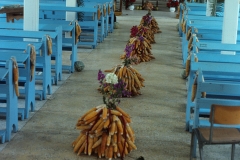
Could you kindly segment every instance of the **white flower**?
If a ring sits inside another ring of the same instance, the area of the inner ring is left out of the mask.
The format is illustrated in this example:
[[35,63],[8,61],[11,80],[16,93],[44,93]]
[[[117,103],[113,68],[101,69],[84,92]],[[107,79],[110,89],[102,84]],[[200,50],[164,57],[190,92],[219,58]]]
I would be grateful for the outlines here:
[[108,73],[105,78],[107,84],[108,83],[114,84],[118,83],[118,77],[113,73]]

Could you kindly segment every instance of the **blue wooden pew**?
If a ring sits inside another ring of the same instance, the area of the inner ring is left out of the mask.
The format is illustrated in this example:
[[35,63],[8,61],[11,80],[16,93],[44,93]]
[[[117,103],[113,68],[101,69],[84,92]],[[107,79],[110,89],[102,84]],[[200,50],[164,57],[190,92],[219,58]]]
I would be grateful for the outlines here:
[[[17,60],[16,58],[19,68],[19,82],[23,82],[24,84],[24,88],[20,88],[19,90],[20,96],[24,95],[25,97],[25,107],[23,108],[18,108],[18,114],[21,116],[22,120],[29,117],[29,114],[30,108],[32,112],[33,111],[35,110],[35,78],[34,74],[35,68],[31,67],[31,63],[34,64],[34,62],[30,62],[30,57],[34,57],[34,55],[32,51],[34,49],[32,45],[28,45],[27,47],[26,45],[26,52],[20,51],[6,51],[0,52],[1,56],[0,57],[0,62],[1,66],[4,66],[5,65],[5,61],[6,59],[10,59],[13,55],[17,57]],[[6,114],[6,108],[0,108],[0,113],[5,114]],[[2,97],[0,98],[5,98],[3,97]]]
[[[104,37],[108,36],[108,32],[113,32],[114,28],[114,4],[113,0],[87,0],[89,1],[84,1],[84,7],[90,8],[89,7],[95,6],[100,9],[101,13],[101,17],[98,23],[98,24],[100,28],[100,37],[99,35],[100,42],[102,42]],[[84,13],[83,21],[89,21],[89,17],[91,20],[93,16],[92,13],[88,12],[81,12]],[[50,5],[58,3],[57,5],[59,5],[60,2],[62,6],[65,6],[66,1],[50,1],[51,4],[47,4],[45,5]],[[40,2],[50,3],[45,0],[41,0]],[[104,11],[106,8],[106,15],[104,15]],[[64,14],[62,13],[63,15],[60,16],[65,17],[65,12]],[[108,23],[109,19],[110,16],[110,23]],[[85,29],[85,27],[83,27],[83,32]],[[103,39],[102,36],[102,35],[104,35]],[[56,14],[52,17],[56,16]],[[44,16],[47,17],[47,15]],[[52,13],[47,13],[50,14]],[[50,16],[49,14],[48,16]],[[80,24],[80,21],[79,22]]]
[[[108,34],[108,32],[113,32],[114,28],[114,1],[112,0],[85,0],[84,3],[84,7],[90,6],[92,5],[96,6],[101,5],[103,9],[101,12],[104,20],[104,36],[107,36]],[[40,3],[53,3],[51,4],[59,3],[66,4],[66,0],[57,0],[51,1],[45,0],[41,0]],[[104,11],[106,8],[106,15],[104,15]],[[109,21],[109,17],[110,19],[110,23],[108,23]]]
[[[189,127],[191,122],[190,115],[192,107],[193,107],[196,105],[194,101],[191,100],[192,94],[192,87],[194,83],[195,74],[198,69],[201,68],[204,72],[208,73],[208,80],[214,79],[218,79],[232,81],[232,79],[236,79],[236,80],[240,81],[240,78],[239,71],[237,68],[234,72],[232,71],[235,74],[233,74],[229,77],[224,74],[220,75],[213,74],[213,72],[217,71],[220,72],[220,71],[224,73],[227,68],[236,67],[237,67],[240,65],[239,60],[238,60],[235,58],[240,58],[240,56],[239,55],[235,57],[227,55],[216,54],[215,57],[220,59],[224,59],[227,60],[224,62],[213,62],[205,60],[205,61],[194,62],[192,59],[191,64],[191,66],[190,73],[188,77],[188,84],[187,89],[188,87],[187,94],[186,114],[186,130],[189,130]],[[204,110],[200,113],[202,113],[202,115],[207,115],[208,113],[209,112]],[[232,63],[226,62],[226,61],[231,60],[232,60],[235,59],[235,60],[235,64],[233,61]],[[237,64],[236,62],[237,60],[238,62]]]
[[[205,22],[200,22],[202,24],[206,24],[210,22],[211,24],[211,21],[216,21],[223,22],[223,17],[212,17],[208,16],[192,15],[185,15],[183,18],[181,23],[183,23],[179,25],[179,29],[182,35],[182,36],[187,33],[189,27],[194,26],[195,23],[198,23],[199,24],[199,21],[203,21]],[[181,30],[183,29],[185,28],[185,30]]]
[[[207,22],[208,25],[201,24],[205,22],[201,21],[199,23],[195,22],[195,23],[192,27],[191,25],[190,31],[191,35],[195,34],[200,42],[200,40],[210,40],[219,41],[220,43],[222,36],[222,27],[221,22]],[[188,53],[189,52],[188,47],[189,43],[191,43],[189,40],[188,42],[186,38],[187,34],[184,39],[183,37],[182,44],[182,57],[183,61],[182,63],[184,67],[186,62],[186,61]],[[238,29],[238,34],[240,34],[240,26]],[[240,40],[239,36],[237,39],[237,42],[239,42]],[[190,27],[189,25],[188,27]]]
[[[53,1],[46,3],[45,4],[43,0],[43,3],[40,2],[40,8],[39,6],[40,12],[40,19],[52,19],[65,20],[66,17],[65,16],[66,11],[71,12],[79,12],[90,13],[93,15],[93,19],[84,21],[79,21],[80,27],[81,25],[82,30],[88,31],[92,31],[90,32],[93,33],[92,40],[89,41],[89,37],[88,36],[88,41],[84,40],[84,36],[79,37],[81,38],[79,42],[78,41],[78,45],[89,46],[93,47],[94,49],[97,45],[98,31],[98,24],[97,13],[98,9],[97,6],[71,7],[67,7],[65,6],[65,2],[57,1]],[[13,1],[0,1],[0,6],[3,5],[12,5],[17,3],[18,4],[23,5],[23,0],[15,0]],[[52,7],[53,5],[54,3],[54,7]]]
[[[107,4],[103,3],[92,2],[88,2],[86,3],[85,1],[84,6],[87,7],[96,6],[98,9],[100,13],[100,17],[98,17],[98,42],[103,42],[105,37],[106,37],[106,29],[107,29],[106,25],[105,21],[106,23],[106,17],[109,15],[105,14],[104,15],[105,8],[106,10],[105,5]],[[84,16],[83,17],[83,21],[91,21],[93,18],[93,14],[88,12],[83,12]],[[89,33],[89,31],[87,28],[87,32]],[[83,28],[83,32],[85,29],[86,28]],[[86,37],[88,37],[87,35]]]
[[[84,7],[85,5],[90,6],[98,6],[99,11],[100,9],[101,15],[98,23],[99,29],[99,41],[102,42],[103,42],[104,38],[107,36],[108,30],[108,14],[105,12],[107,12],[106,3],[102,2],[84,2]],[[84,13],[84,17],[83,18],[84,20],[88,20],[92,18],[92,14],[86,13]]]
[[[237,74],[238,70],[236,68],[236,74],[232,75],[232,77],[227,77],[216,75],[212,73],[210,72],[214,72],[215,70],[221,72],[219,71],[225,72],[225,71],[229,66],[229,73],[234,68],[230,66],[232,65],[236,65],[240,64],[240,56],[239,54],[235,55],[228,55],[220,54],[221,51],[240,51],[240,49],[239,45],[229,44],[222,44],[218,42],[209,43],[200,42],[196,42],[196,46],[200,49],[199,53],[193,52],[191,58],[190,68],[189,72],[187,88],[188,88],[187,96],[186,115],[186,130],[188,130],[189,129],[191,108],[195,106],[195,102],[191,102],[192,90],[192,86],[194,82],[195,74],[200,67],[204,72],[208,71],[209,74],[205,76],[208,80],[212,79],[225,80],[227,79],[229,81],[233,79],[240,80],[240,75]],[[195,62],[194,57],[195,59],[194,54],[198,57],[198,62]],[[206,114],[209,112],[207,111],[202,111],[202,114]]]
[[[62,31],[64,35],[67,32],[71,32],[72,34],[72,36],[70,37],[62,36],[62,44],[63,50],[69,50],[73,53],[70,56],[70,64],[68,65],[62,65],[62,70],[67,70],[70,72],[74,72],[74,64],[77,60],[77,49],[76,38],[78,37],[75,37],[76,25],[77,22],[66,21],[58,20],[39,20],[39,31],[48,31],[55,32],[57,27],[60,26],[62,26]],[[14,23],[0,22],[0,29],[23,29],[23,25],[21,20],[21,22],[16,21],[16,23]]]
[[[37,80],[41,80],[42,82],[42,89],[38,90],[38,89],[35,90],[36,96],[39,96],[40,100],[44,100],[47,98],[47,94],[52,94],[52,90],[51,71],[51,57],[48,53],[47,36],[46,34],[41,40],[41,42],[31,42],[32,46],[33,44],[37,53],[38,53],[36,59],[36,71],[37,69],[37,68],[41,68],[42,72],[42,75],[35,74],[35,79]],[[24,51],[29,43],[30,42],[24,41],[14,41],[4,40],[6,41],[0,40],[0,51],[4,52],[1,54],[5,54],[7,53],[3,51],[10,51],[8,50],[15,51]]]
[[204,18],[209,19],[213,18],[214,19],[218,18],[222,18],[223,14],[224,3],[218,3],[217,7],[216,16],[219,16],[217,17],[207,17],[206,14],[206,4],[204,3],[191,3],[185,2],[180,4],[180,8],[179,23],[179,35],[182,36],[183,31],[181,29],[181,24],[185,22],[184,21],[185,17],[191,16],[195,16]]
[[[204,16],[206,15],[206,11],[205,10],[203,14],[202,7],[195,7],[195,5],[199,5],[206,6],[206,5],[198,3],[197,4],[195,3],[191,3],[183,2],[185,3],[180,3],[179,8],[180,8],[179,17],[179,36],[182,36],[181,23],[182,25],[185,16],[188,15],[199,15]],[[194,5],[191,10],[190,5]],[[200,8],[200,11],[197,9]]]
[[5,61],[5,66],[0,68],[0,82],[3,81],[4,81],[4,83],[0,83],[0,97],[6,97],[6,128],[0,130],[1,143],[5,143],[5,141],[10,141],[11,137],[11,132],[17,132],[18,128],[18,122],[17,103],[17,97],[14,89],[13,78],[13,61],[10,59],[6,59],[4,60],[3,57],[0,56],[0,60],[1,60]]
[[68,21],[54,20],[55,21],[49,20],[40,20],[39,30],[42,31],[52,31],[59,26],[63,27],[62,28],[62,33],[64,34],[67,32],[71,32],[71,37],[67,37],[64,35],[62,35],[62,50],[67,50],[71,51],[71,54],[69,58],[70,60],[70,64],[62,64],[62,70],[67,70],[70,72],[74,72],[74,64],[77,60],[77,53],[78,55],[77,48],[77,40],[78,38],[75,33],[76,32],[76,28],[77,22],[75,21],[71,21],[73,22]]
[[[55,64],[51,66],[54,70],[55,72],[54,81],[55,79],[55,84],[58,84],[58,81],[62,79],[62,28],[63,27],[59,26],[55,29],[55,32],[43,31],[22,31],[18,30],[0,29],[0,39],[5,40],[6,40],[7,36],[8,38],[9,36],[12,41],[14,36],[15,38],[15,40],[22,41],[24,37],[25,38],[42,39],[43,36],[45,35],[49,35],[51,38],[53,42],[53,48],[52,46],[53,52],[52,56],[54,56]],[[19,24],[19,28],[21,28],[21,27]]]
[[[107,14],[105,15],[103,10],[107,8],[105,6],[106,4],[102,2],[96,3],[98,2],[84,2],[84,6],[80,6],[82,7],[89,8],[89,9],[93,8],[97,8],[97,9],[100,13],[100,17],[97,16],[97,19],[95,19],[95,15],[94,13],[89,11],[87,12],[81,12],[85,15],[82,17],[82,21],[79,21],[80,24],[82,28],[82,32],[83,32],[80,37],[80,40],[84,42],[85,40],[88,41],[89,39],[93,39],[94,42],[96,38],[97,42],[103,42],[103,41],[106,36],[106,28],[107,30],[106,23],[106,17],[108,16]],[[65,22],[66,12],[62,11],[55,11],[54,13],[51,11],[42,10],[41,13],[40,18],[43,19],[64,20]],[[56,7],[66,7],[66,2],[64,1],[54,1],[50,3],[45,1],[46,0],[42,0],[40,4],[42,6],[50,6],[54,5]],[[94,26],[94,24],[90,23],[93,21],[97,21],[98,26]],[[95,32],[97,32],[97,37],[94,37],[95,36]],[[94,36],[91,36],[92,32]]]
[[[204,81],[205,74],[200,68],[198,71],[197,85],[196,104],[194,109],[193,124],[193,128],[203,127],[207,127],[211,126],[209,120],[203,119],[199,116],[199,111],[202,109],[206,109],[210,110],[212,104],[213,105],[214,104],[228,106],[239,106],[240,104],[239,97],[240,83],[231,83],[220,81],[208,82]],[[211,98],[202,98],[201,96],[201,92],[215,92],[213,93],[218,96]],[[240,127],[239,125],[222,125],[214,124],[214,127],[237,128],[239,129]],[[191,137],[194,138],[194,142],[193,146],[191,146],[193,150],[193,156],[196,157],[196,141],[195,137]],[[221,95],[233,95],[227,98],[221,98]],[[237,97],[232,97],[235,95]]]
[[[80,41],[78,43],[79,46],[84,45],[90,46],[94,49],[97,45],[98,31],[98,23],[97,12],[98,8],[94,7],[89,8],[81,7],[73,7],[57,6],[53,8],[52,6],[42,5],[40,5],[40,11],[51,11],[46,13],[48,13],[49,14],[45,14],[46,19],[53,19],[49,13],[52,12],[56,13],[57,11],[57,15],[56,16],[59,17],[58,14],[61,14],[58,12],[67,12],[65,11],[74,12],[81,12],[90,13],[94,15],[92,20],[80,21],[78,22],[81,27],[83,31],[89,31],[93,32],[93,40],[91,41],[86,41],[84,39],[83,32],[80,37]],[[60,15],[64,20],[66,18]],[[87,40],[90,38],[88,37],[87,37]],[[46,16],[50,16],[49,18]]]
[[[86,3],[91,2],[104,3],[108,13],[107,14],[105,20],[105,27],[107,27],[105,31],[106,33],[104,34],[108,34],[108,32],[113,32],[114,28],[114,1],[112,0],[88,0],[84,2]],[[110,17],[110,23],[108,23],[109,19]]]

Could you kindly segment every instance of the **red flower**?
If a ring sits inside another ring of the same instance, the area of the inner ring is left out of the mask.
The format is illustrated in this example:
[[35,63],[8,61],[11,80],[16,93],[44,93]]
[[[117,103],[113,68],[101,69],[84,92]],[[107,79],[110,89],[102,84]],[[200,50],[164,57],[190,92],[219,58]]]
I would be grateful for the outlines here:
[[135,0],[129,0],[129,3],[132,4],[137,1]]
[[136,26],[134,26],[132,27],[130,33],[131,31],[131,35],[129,36],[133,37],[137,36],[138,31],[138,27]]
[[167,5],[168,8],[172,7],[176,7],[179,6],[179,2],[176,0],[168,0]]

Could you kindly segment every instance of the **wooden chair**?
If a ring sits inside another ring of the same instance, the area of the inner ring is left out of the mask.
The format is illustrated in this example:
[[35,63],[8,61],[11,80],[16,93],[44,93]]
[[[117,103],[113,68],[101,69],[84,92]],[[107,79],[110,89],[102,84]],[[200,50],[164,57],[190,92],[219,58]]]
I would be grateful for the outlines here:
[[[203,160],[203,145],[230,144],[240,144],[240,106],[239,95],[240,85],[239,81],[235,81],[217,80],[206,80],[205,74],[200,68],[198,71],[196,93],[194,111],[192,131],[191,145],[190,154],[190,159],[196,157],[197,139],[198,141],[200,155],[200,159]],[[209,119],[203,118],[199,116],[201,109],[209,109]],[[234,151],[235,145],[232,145],[232,160],[233,160]],[[202,98],[202,92],[206,92],[208,96]],[[228,65],[225,64],[225,67],[228,68]]]
[[[189,72],[187,84],[187,92],[186,115],[186,130],[189,130],[191,133],[191,126],[192,122],[191,113],[192,108],[195,106],[195,102],[191,100],[192,94],[192,87],[196,73],[200,67],[202,69],[201,70],[205,72],[204,76],[205,80],[224,80],[228,79],[228,81],[235,81],[240,78],[238,73],[240,72],[236,70],[236,66],[240,65],[240,56],[239,54],[232,56],[234,55],[228,55],[220,54],[221,49],[222,50],[235,51],[239,53],[240,49],[239,45],[233,44],[223,44],[219,42],[205,41],[202,41],[198,42],[194,42],[193,45],[194,50],[196,47],[200,50],[197,54],[195,50],[191,55],[190,60],[190,64],[189,68],[187,66],[186,68],[186,72],[188,68]],[[209,115],[210,108],[206,109],[201,109],[201,115]],[[226,76],[227,77],[223,76],[228,72],[228,74],[232,74],[233,78]],[[195,62],[195,61],[196,56],[198,60],[198,62]],[[213,74],[215,71],[215,75]],[[194,40],[192,41],[195,41],[195,37]],[[205,111],[208,110],[207,112]]]
[[192,159],[194,154],[194,150],[193,150],[195,139],[194,141],[195,135],[198,141],[200,158],[202,160],[203,158],[203,146],[206,145],[227,144],[231,144],[232,146],[231,156],[231,160],[234,160],[235,146],[235,144],[240,144],[240,129],[238,128],[228,128],[214,127],[214,124],[229,125],[239,125],[240,123],[240,106],[228,106],[213,104],[211,107],[211,111],[209,120],[212,126],[208,127],[201,127],[193,129],[191,140],[191,144],[190,159]]

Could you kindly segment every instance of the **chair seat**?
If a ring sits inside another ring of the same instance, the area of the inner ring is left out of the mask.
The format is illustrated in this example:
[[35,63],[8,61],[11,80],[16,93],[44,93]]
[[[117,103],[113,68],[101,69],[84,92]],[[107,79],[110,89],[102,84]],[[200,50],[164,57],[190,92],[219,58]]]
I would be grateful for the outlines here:
[[[240,130],[235,128],[213,128],[212,144],[225,144],[240,143]],[[199,128],[196,130],[198,130],[202,141],[207,142],[209,141],[210,129],[211,128]]]

